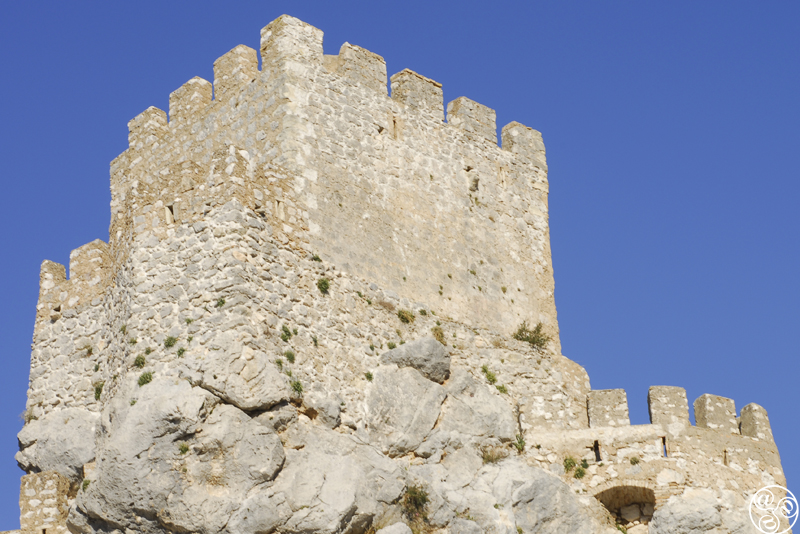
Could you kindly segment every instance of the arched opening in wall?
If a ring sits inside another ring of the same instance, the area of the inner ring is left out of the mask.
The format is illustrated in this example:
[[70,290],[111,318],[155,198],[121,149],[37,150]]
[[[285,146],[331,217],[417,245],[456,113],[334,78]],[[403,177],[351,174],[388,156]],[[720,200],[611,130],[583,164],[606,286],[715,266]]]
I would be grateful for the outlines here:
[[648,525],[654,512],[655,504],[655,495],[652,489],[644,487],[622,485],[607,489],[594,496],[598,499],[610,513],[618,525],[624,528],[631,534],[648,534]]

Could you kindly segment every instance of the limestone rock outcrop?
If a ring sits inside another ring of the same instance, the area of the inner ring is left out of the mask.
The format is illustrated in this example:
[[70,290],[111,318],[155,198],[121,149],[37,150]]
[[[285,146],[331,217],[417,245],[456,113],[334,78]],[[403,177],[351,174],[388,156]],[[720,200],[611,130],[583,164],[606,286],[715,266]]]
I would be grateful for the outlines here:
[[400,367],[410,367],[417,370],[428,379],[441,384],[450,375],[450,357],[445,347],[433,337],[428,336],[421,339],[415,340],[395,348],[381,355],[380,362],[385,363],[392,363]]
[[22,469],[26,471],[55,471],[68,478],[72,483],[79,483],[83,478],[83,466],[95,460],[96,450],[96,431],[100,418],[98,413],[76,408],[68,408],[60,411],[49,413],[41,419],[29,422],[18,435],[20,449],[15,458]]

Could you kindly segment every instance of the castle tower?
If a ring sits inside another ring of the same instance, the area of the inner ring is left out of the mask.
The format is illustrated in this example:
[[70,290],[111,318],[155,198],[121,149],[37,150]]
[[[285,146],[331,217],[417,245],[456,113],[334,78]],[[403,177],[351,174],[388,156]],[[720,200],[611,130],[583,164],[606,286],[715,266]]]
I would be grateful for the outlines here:
[[[388,77],[383,57],[345,42],[337,55],[323,55],[321,30],[284,15],[262,29],[260,51],[239,45],[214,62],[214,83],[195,77],[170,94],[168,112],[150,107],[129,122],[129,148],[112,162],[110,242],[94,241],[71,252],[69,268],[49,261],[42,263],[26,416],[16,460],[27,473],[21,498],[24,529],[94,533],[113,529],[152,532],[271,532],[282,525],[287,531],[360,533],[397,513],[403,490],[426,483],[439,507],[437,527],[465,531],[536,528],[536,509],[568,505],[587,510],[582,524],[611,529],[614,517],[638,528],[694,491],[741,504],[762,484],[785,482],[765,409],[750,403],[737,418],[733,400],[705,394],[693,403],[697,426],[691,426],[686,392],[680,387],[654,386],[647,395],[651,424],[631,426],[625,390],[592,390],[585,369],[561,355],[549,237],[547,164],[541,133],[515,121],[501,128],[499,143],[494,110],[462,96],[444,106],[441,84],[408,69]],[[449,488],[449,461],[471,466],[470,477]],[[541,327],[541,343],[513,335],[522,324]],[[535,500],[545,493],[559,497],[547,506]],[[480,497],[459,493],[469,485]]]

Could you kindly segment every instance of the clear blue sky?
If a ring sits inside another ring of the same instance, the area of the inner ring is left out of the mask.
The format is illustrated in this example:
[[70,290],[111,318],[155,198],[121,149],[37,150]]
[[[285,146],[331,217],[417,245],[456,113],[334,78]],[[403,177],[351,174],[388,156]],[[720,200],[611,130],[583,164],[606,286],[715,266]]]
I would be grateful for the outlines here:
[[800,368],[800,224],[798,220],[800,132],[800,5],[796,2],[537,2],[405,2],[15,2],[4,5],[0,28],[0,48],[3,54],[0,89],[1,237],[0,382],[0,529],[17,528],[20,471],[13,460],[24,406],[40,264],[45,258],[67,264],[70,250],[97,238],[107,239],[109,216],[108,164],[127,147],[127,121],[151,105],[167,110],[169,93],[195,75],[213,81],[212,62],[239,43],[258,48],[260,28],[285,12],[323,29],[326,53],[336,53],[345,40],[384,56],[390,75],[407,67],[443,83],[446,102],[463,95],[496,109],[499,126],[516,120],[543,132],[549,164],[551,232],[558,312],[564,354],[588,369],[594,389],[626,388],[633,424],[648,423],[646,396],[649,385],[685,386],[691,402],[705,392],[734,398],[738,408],[755,401],[768,409],[791,489],[800,492],[800,456],[791,456],[800,438],[797,379]]

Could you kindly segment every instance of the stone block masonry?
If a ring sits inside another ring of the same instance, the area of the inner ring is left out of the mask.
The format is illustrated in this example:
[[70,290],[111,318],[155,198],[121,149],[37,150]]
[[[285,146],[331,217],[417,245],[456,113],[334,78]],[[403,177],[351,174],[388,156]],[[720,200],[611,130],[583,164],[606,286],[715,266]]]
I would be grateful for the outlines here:
[[648,405],[651,422],[654,424],[662,424],[667,425],[672,424],[689,425],[689,418],[688,403],[685,388],[666,386],[653,386],[649,388],[648,397]]
[[612,390],[598,390],[590,391],[587,396],[588,416],[590,427],[623,426],[630,425],[626,392],[622,389],[614,389]]
[[70,483],[64,476],[52,471],[39,473],[34,473],[22,477],[20,492],[20,520],[22,532],[31,534],[66,533],[66,520],[70,504],[68,498]]
[[736,419],[735,402],[731,399],[709,394],[705,394],[694,401],[694,409],[697,426],[711,429],[726,433],[739,433],[739,426]]

